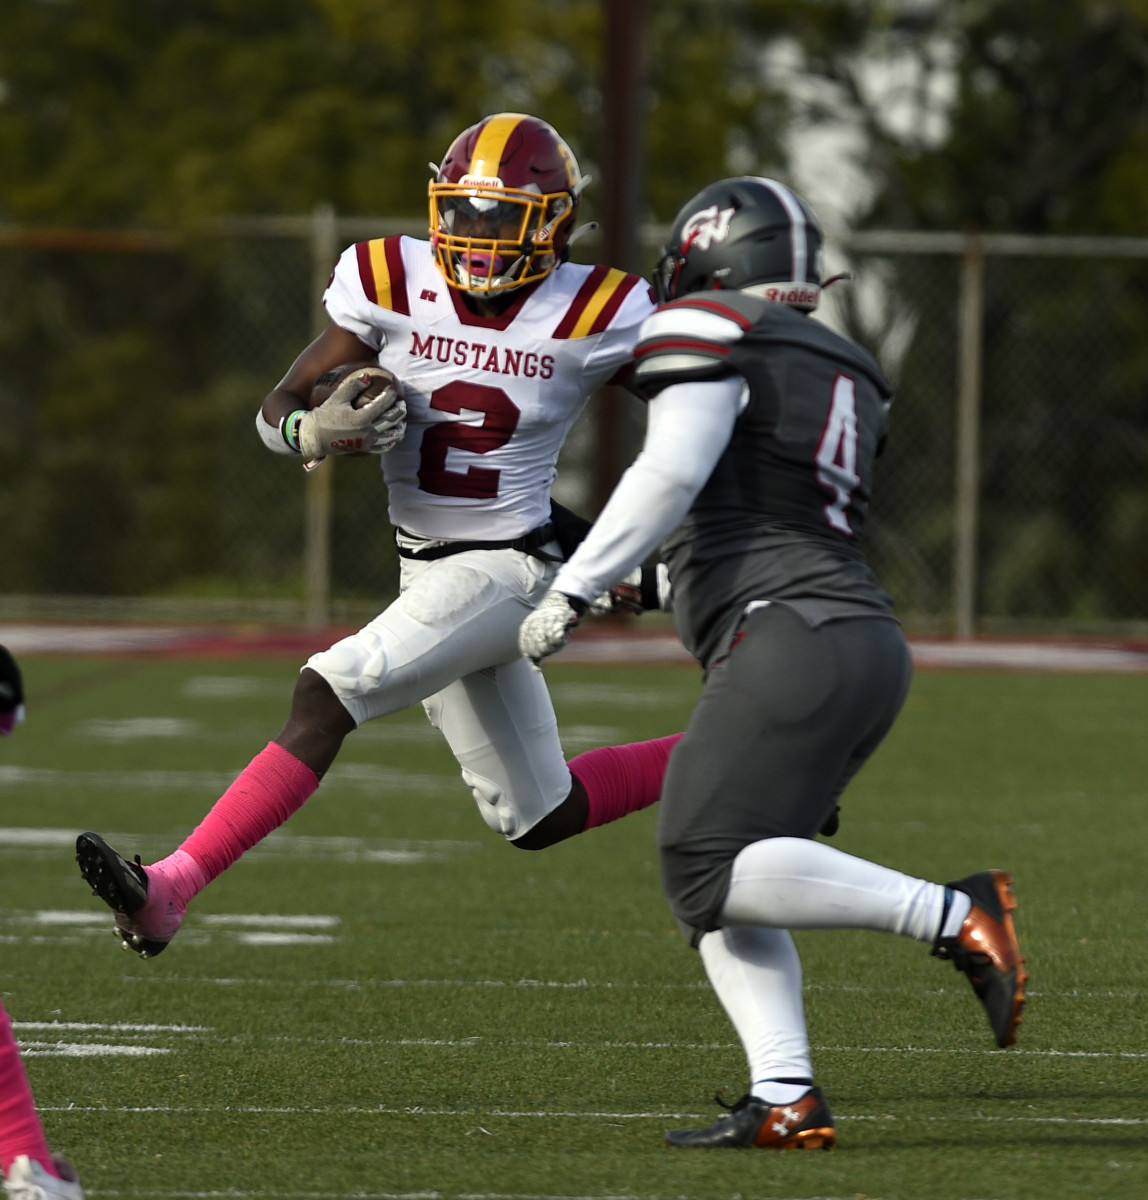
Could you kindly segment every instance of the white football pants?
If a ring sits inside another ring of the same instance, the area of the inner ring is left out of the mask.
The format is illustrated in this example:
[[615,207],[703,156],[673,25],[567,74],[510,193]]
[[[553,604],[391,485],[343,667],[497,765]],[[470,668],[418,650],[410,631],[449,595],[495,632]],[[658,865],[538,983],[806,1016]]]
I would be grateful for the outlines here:
[[402,710],[421,700],[432,724],[444,734],[487,825],[511,839],[522,836],[565,799],[572,783],[560,742],[555,714],[542,673],[521,657],[517,645],[518,625],[546,592],[558,566],[512,549],[468,551],[433,561],[401,560],[401,594],[386,610],[354,634],[310,658],[306,664],[325,679],[358,724]]

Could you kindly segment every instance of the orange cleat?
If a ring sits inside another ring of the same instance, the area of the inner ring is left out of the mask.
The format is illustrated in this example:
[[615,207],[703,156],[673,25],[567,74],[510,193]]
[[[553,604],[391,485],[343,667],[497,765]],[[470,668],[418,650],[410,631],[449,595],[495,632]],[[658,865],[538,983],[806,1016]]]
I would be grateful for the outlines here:
[[937,938],[932,951],[935,956],[953,962],[956,969],[965,973],[985,1009],[998,1046],[1004,1048],[1015,1043],[1028,979],[1015,931],[1012,914],[1017,907],[1010,874],[999,870],[989,870],[949,883],[948,888],[968,894],[972,901],[972,907],[956,937]]
[[833,1119],[824,1096],[819,1088],[813,1086],[793,1104],[775,1105],[747,1094],[734,1105],[728,1114],[706,1129],[672,1131],[665,1133],[665,1140],[672,1146],[710,1148],[831,1149],[837,1140]]

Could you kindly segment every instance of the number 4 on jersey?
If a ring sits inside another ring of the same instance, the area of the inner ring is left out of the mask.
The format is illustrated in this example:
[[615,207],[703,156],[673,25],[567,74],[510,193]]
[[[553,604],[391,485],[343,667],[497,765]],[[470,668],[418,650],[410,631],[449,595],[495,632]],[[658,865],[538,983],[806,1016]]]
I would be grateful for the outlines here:
[[857,423],[854,379],[844,375],[838,375],[834,383],[829,414],[815,455],[818,481],[833,497],[824,510],[829,525],[834,529],[849,536],[855,536],[846,515],[854,491],[861,482],[856,470],[857,456]]

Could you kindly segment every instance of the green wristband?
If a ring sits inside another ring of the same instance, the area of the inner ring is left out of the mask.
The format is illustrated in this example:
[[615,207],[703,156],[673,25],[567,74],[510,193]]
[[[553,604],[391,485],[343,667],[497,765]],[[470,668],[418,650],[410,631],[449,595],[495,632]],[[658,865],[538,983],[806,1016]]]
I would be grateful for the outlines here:
[[296,410],[281,419],[279,430],[284,441],[293,452],[301,453],[301,448],[298,439],[298,431],[301,421],[305,415],[305,410]]

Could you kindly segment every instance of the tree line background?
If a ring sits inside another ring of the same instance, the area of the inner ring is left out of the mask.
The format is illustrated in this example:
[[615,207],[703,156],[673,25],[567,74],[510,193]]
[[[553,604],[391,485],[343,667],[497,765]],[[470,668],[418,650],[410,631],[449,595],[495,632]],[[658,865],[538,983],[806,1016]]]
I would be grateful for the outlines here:
[[[324,202],[341,214],[425,221],[427,168],[462,128],[493,110],[532,111],[556,125],[600,184],[605,139],[607,0],[186,0],[0,0],[0,593],[112,596],[291,593],[300,587],[291,562],[266,551],[237,573],[220,549],[258,527],[289,544],[299,541],[298,480],[268,510],[258,481],[287,474],[257,443],[250,425],[258,401],[310,335],[309,273],[302,246],[270,257],[266,248],[218,236],[219,220],[247,214],[307,214]],[[1148,8],[1142,0],[887,0],[662,0],[646,5],[641,102],[640,210],[646,222],[667,223],[684,199],[715,177],[750,171],[788,179],[852,228],[1145,237],[1148,212]],[[1142,621],[1148,587],[1148,272],[1133,260],[1034,269],[1024,281],[991,269],[986,290],[983,479],[986,612],[1018,618]],[[938,346],[937,279],[954,265],[907,257],[882,262],[881,287],[899,301],[884,327],[866,315],[861,285],[838,302],[841,322],[891,364],[901,394],[884,478],[938,480],[952,469],[952,408],[938,402],[949,347]],[[373,552],[387,554],[380,485],[342,471],[339,488],[362,488],[337,509],[336,589],[349,597],[378,590],[351,559],[369,519]],[[945,556],[944,487],[896,535],[920,544],[922,560]],[[1040,363],[1047,346],[1082,369],[1045,376],[1017,365],[1018,343]],[[1050,603],[1033,607],[1032,589],[1009,585],[1022,546]],[[147,253],[128,252],[114,237],[143,229],[163,236]],[[52,240],[63,229],[99,232],[105,243]],[[1027,497],[1018,516],[1016,461],[1025,456]],[[591,186],[581,216],[594,220],[601,191]],[[222,490],[237,476],[251,481],[249,493]]]

